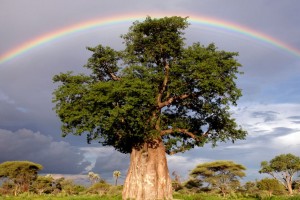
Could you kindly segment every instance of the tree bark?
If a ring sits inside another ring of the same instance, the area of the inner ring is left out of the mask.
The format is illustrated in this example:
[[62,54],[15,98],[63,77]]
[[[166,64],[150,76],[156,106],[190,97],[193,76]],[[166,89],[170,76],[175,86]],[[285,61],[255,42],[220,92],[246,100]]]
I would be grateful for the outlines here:
[[144,144],[143,148],[138,150],[134,148],[131,153],[131,157],[130,164],[126,179],[124,185],[122,196],[123,200],[131,199],[140,200],[159,200],[157,199],[169,200],[173,199],[172,194],[172,184],[168,169],[164,144],[160,141],[154,141],[153,143],[149,144],[150,143]]
[[287,186],[289,194],[292,195],[293,194],[292,183],[293,182],[287,182]]

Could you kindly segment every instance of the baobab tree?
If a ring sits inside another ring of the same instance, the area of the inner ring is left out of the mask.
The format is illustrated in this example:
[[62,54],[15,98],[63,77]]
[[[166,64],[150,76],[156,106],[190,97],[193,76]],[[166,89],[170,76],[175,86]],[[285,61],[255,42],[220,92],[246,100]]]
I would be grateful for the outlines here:
[[173,154],[186,151],[197,146],[203,146],[206,142],[216,145],[217,141],[234,141],[238,139],[244,139],[246,132],[239,127],[231,116],[230,106],[234,106],[241,95],[241,91],[236,85],[235,80],[240,73],[239,69],[240,65],[235,58],[239,53],[220,51],[213,43],[205,47],[198,42],[186,47],[183,30],[187,28],[189,24],[186,18],[174,16],[155,19],[148,17],[142,22],[137,21],[129,28],[129,32],[121,36],[124,40],[125,48],[119,51],[101,45],[86,48],[93,53],[84,67],[90,70],[91,74],[81,74],[75,75],[71,72],[63,73],[54,76],[53,81],[60,84],[54,92],[53,101],[56,105],[55,110],[62,122],[62,128],[63,136],[70,134],[80,135],[87,134],[87,141],[97,140],[100,144],[113,146],[118,151],[131,154],[129,169],[124,183],[123,194],[123,199],[172,199],[172,182],[168,170],[166,158],[166,153]]

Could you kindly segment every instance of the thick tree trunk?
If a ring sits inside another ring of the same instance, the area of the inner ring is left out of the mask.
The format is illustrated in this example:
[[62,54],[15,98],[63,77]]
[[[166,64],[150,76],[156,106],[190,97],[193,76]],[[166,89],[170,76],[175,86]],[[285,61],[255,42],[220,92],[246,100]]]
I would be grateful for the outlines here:
[[169,175],[166,158],[165,148],[162,142],[160,141],[155,143],[155,145],[151,144],[145,144],[143,148],[139,150],[133,149],[131,153],[131,157],[130,164],[126,179],[124,185],[122,196],[124,200],[130,199],[141,200],[154,200],[161,199],[168,200],[173,199],[172,194],[172,184],[171,179]]

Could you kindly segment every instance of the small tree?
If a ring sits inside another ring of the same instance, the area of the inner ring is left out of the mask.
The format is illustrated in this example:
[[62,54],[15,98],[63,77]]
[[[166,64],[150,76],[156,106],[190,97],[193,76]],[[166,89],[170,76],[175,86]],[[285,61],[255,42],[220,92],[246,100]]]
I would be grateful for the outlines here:
[[84,186],[75,184],[73,180],[64,178],[65,177],[60,177],[62,178],[55,179],[54,183],[55,185],[55,189],[54,193],[63,193],[69,195],[76,195],[85,190],[85,188]]
[[298,181],[293,181],[292,187],[293,189],[298,191],[299,193],[300,191],[300,180],[296,180]]
[[182,185],[180,179],[180,177],[175,170],[174,172],[173,170],[172,175],[174,178],[172,181],[172,185],[174,190],[177,191],[181,189],[182,189]]
[[104,181],[101,181],[97,183],[92,185],[92,186],[87,189],[86,193],[91,194],[97,194],[101,196],[101,195],[105,195],[108,194],[111,189],[112,186]]
[[258,193],[259,191],[258,186],[257,188],[257,183],[252,181],[247,181],[249,182],[246,182],[243,186],[244,189],[247,194],[249,194],[249,193],[253,195]]
[[241,178],[245,176],[244,170],[246,170],[246,169],[243,165],[237,164],[231,161],[214,161],[216,162],[211,162],[198,165],[190,174],[192,177],[201,179],[202,181],[207,183],[213,188],[219,189],[223,195],[224,197],[226,194],[231,189],[236,189],[237,186],[239,186],[239,178]]
[[260,173],[265,173],[270,175],[274,178],[276,179],[283,184],[290,194],[293,194],[292,184],[293,182],[294,176],[300,169],[300,158],[292,154],[281,154],[272,159],[270,162],[266,161],[261,162],[261,168],[259,172]]
[[92,185],[100,181],[101,177],[100,179],[100,175],[93,172],[89,172],[88,175],[88,177]]
[[27,161],[8,161],[0,164],[0,178],[2,177],[6,178],[13,183],[14,187],[14,195],[16,195],[21,192],[24,192],[29,191],[30,186],[37,177],[38,173],[38,171],[42,169],[42,165],[35,163]]
[[184,187],[191,190],[198,192],[201,188],[203,185],[203,184],[202,180],[196,178],[190,177],[187,181],[183,183],[183,187]]
[[280,184],[278,180],[273,178],[274,179],[267,178],[265,178],[257,182],[257,186],[260,190],[264,190],[268,192],[269,196],[272,196],[273,192],[280,191],[282,191],[284,189],[282,185],[283,184]]
[[117,186],[118,180],[118,178],[121,176],[121,172],[116,170],[116,171],[113,172],[113,176],[115,179],[115,186]]
[[46,176],[38,176],[36,180],[33,182],[32,187],[33,190],[40,195],[43,193],[44,193],[48,194],[53,192],[54,188],[54,178],[52,176],[48,176],[48,175]]

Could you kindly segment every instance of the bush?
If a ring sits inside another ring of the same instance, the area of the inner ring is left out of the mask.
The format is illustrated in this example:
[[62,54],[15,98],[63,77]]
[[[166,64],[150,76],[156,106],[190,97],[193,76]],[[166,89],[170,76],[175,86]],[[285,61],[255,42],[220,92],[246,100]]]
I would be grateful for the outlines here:
[[268,192],[268,196],[272,196],[274,194],[278,194],[276,195],[283,194],[284,194],[285,189],[283,185],[277,180],[275,179],[265,178],[257,182],[257,187],[261,190]]
[[109,194],[108,193],[109,191],[112,186],[104,182],[100,182],[93,184],[91,187],[86,190],[86,193],[89,194],[98,194],[102,196],[103,195]]

